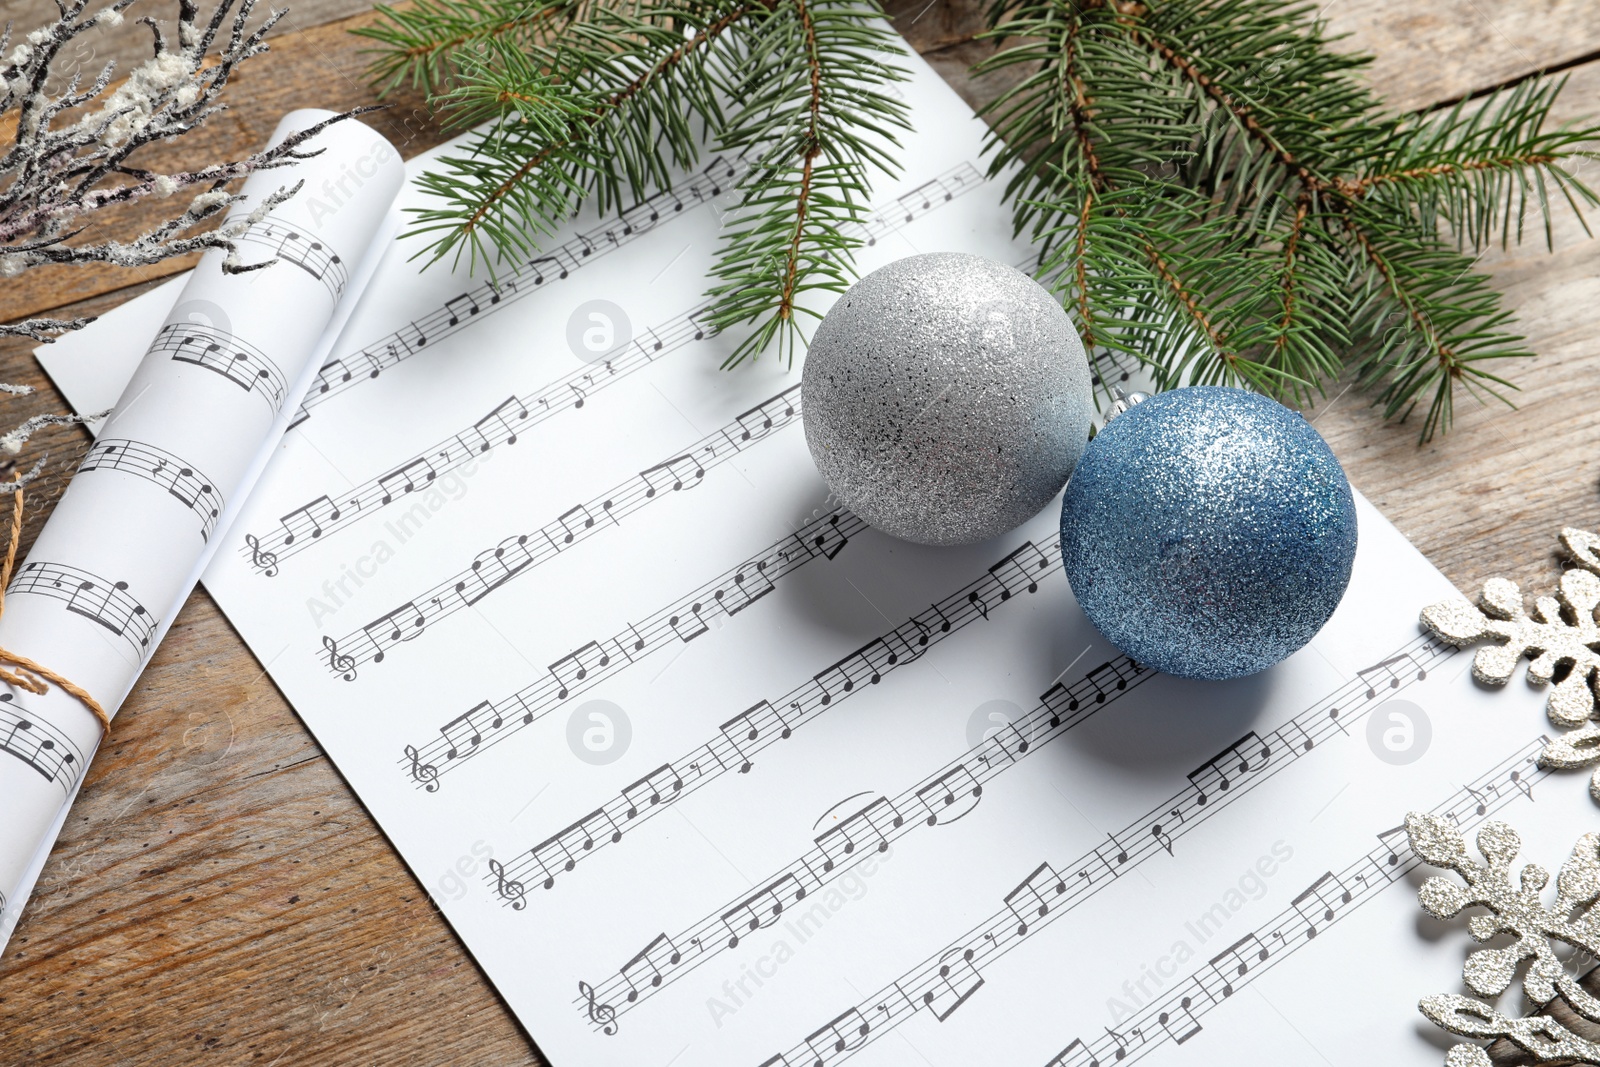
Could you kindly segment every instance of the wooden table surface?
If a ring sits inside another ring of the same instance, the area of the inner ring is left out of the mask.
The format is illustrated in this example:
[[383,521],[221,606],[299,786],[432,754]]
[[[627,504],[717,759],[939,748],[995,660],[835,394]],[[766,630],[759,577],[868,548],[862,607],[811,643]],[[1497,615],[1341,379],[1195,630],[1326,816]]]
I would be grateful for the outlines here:
[[[115,722],[12,941],[0,961],[0,1062],[89,1066],[118,1064],[539,1064],[531,1043],[362,806],[209,597],[196,591]],[[1414,427],[1385,426],[1360,392],[1339,387],[1310,415],[1360,489],[1464,592],[1500,573],[1542,592],[1552,588],[1560,526],[1600,527],[1600,374],[1600,246],[1564,217],[1551,255],[1539,243],[1482,257],[1540,358],[1514,369],[1518,408],[1464,403],[1449,438],[1418,449]],[[1323,12],[1351,47],[1376,55],[1371,81],[1395,109],[1420,109],[1473,96],[1546,70],[1570,74],[1562,118],[1600,113],[1600,0],[1438,0],[1424,5],[1378,0],[1330,0]],[[173,157],[197,164],[261,145],[280,115],[293,107],[347,108],[374,99],[362,78],[361,42],[346,31],[371,21],[367,0],[298,0],[275,36],[272,53],[244,65],[225,98],[233,109],[178,145]],[[0,287],[0,322],[43,311],[66,315],[106,311],[182,265],[141,271],[34,272]],[[998,91],[964,73],[980,55],[978,0],[909,0],[890,6],[897,28],[972,102]],[[5,400],[4,424],[67,407],[37,367],[28,343],[0,342],[0,380],[37,385],[36,397]],[[50,454],[51,479],[30,497],[29,542],[90,441],[80,429],[62,429],[34,438]],[[404,94],[374,123],[411,155],[444,139],[418,98]],[[25,31],[50,0],[0,0]],[[139,57],[146,39],[117,38],[97,45],[97,56]],[[165,0],[144,0],[137,12],[166,14]]]

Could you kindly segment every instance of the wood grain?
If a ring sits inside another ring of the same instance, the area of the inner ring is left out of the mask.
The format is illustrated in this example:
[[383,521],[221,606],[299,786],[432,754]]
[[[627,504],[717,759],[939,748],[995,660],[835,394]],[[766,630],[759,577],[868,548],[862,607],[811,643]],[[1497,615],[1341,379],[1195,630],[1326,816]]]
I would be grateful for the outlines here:
[[[0,967],[0,1061],[85,1066],[120,1064],[530,1064],[539,1062],[529,1042],[440,917],[428,894],[452,892],[444,872],[409,872],[210,600],[194,595],[118,719]],[[1484,257],[1541,358],[1516,369],[1519,408],[1466,405],[1452,437],[1418,450],[1413,426],[1385,426],[1358,392],[1340,387],[1309,413],[1359,486],[1463,591],[1498,573],[1543,591],[1556,574],[1555,535],[1563,523],[1600,527],[1600,416],[1590,396],[1600,364],[1600,256],[1578,227],[1563,221],[1553,256],[1534,245]],[[1428,5],[1335,0],[1328,15],[1352,34],[1348,45],[1375,53],[1374,83],[1397,107],[1424,108],[1593,54],[1600,48],[1600,22],[1577,0],[1443,1]],[[247,151],[289,107],[364,103],[357,43],[343,33],[363,17],[287,34],[234,91],[235,109],[196,153]],[[896,4],[896,25],[973,102],[997,90],[966,78],[965,65],[981,53],[975,2]],[[126,275],[105,275],[53,289],[34,285],[31,275],[0,292],[0,316],[80,302],[67,310],[94,314],[145,288]],[[88,440],[74,429],[38,438],[51,451],[52,481],[31,499],[29,540]],[[21,344],[0,345],[0,379],[41,384],[40,396],[9,403],[8,416],[64,407]],[[1573,114],[1600,101],[1600,61],[1576,64],[1565,107]],[[397,120],[413,151],[440,136],[414,102]]]

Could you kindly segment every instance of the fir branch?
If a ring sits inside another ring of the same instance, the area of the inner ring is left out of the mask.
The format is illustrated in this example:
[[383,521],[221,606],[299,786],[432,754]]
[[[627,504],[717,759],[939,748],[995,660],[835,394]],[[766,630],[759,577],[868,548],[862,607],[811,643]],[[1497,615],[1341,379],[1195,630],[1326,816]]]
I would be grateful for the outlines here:
[[821,317],[799,299],[809,291],[842,293],[853,279],[852,259],[862,240],[851,235],[850,224],[860,219],[870,196],[869,168],[893,172],[898,168],[884,147],[907,124],[903,105],[880,90],[900,72],[878,65],[894,48],[891,35],[872,23],[876,10],[842,0],[789,0],[762,11],[741,28],[744,59],[726,94],[741,103],[718,135],[718,149],[758,160],[741,182],[742,210],[724,234],[709,294],[715,301],[708,321],[717,329],[755,324],[723,364],[728,367],[757,356],[776,339],[779,358],[790,361],[804,338],[798,316]]
[[451,87],[433,97],[459,125],[484,125],[465,152],[448,156],[419,182],[435,201],[417,213],[412,232],[434,235],[426,255],[462,257],[493,272],[502,257],[526,255],[589,199],[603,212],[670,187],[674,177],[699,161],[702,142],[749,161],[738,204],[719,248],[708,323],[715,329],[748,326],[729,363],[754,357],[773,343],[789,358],[804,336],[798,325],[811,290],[842,292],[849,283],[857,240],[846,230],[870,197],[869,173],[875,168],[893,173],[894,132],[906,126],[904,106],[885,90],[903,75],[887,60],[899,50],[871,0],[678,0],[610,6],[566,0],[539,0],[541,15],[495,1],[478,10],[449,0],[428,0],[367,33],[382,44],[372,75],[386,85],[407,77],[431,87],[447,74]]
[[[1336,52],[1310,8],[1251,0],[1001,0],[992,11],[991,37],[1003,45],[977,72],[1022,68],[1029,73],[989,106],[995,174],[1011,170],[1014,225],[1050,248],[1046,274],[1086,335],[1106,351],[1132,351],[1153,368],[1160,383],[1211,379],[1251,385],[1301,403],[1350,366],[1388,416],[1403,419],[1425,403],[1422,440],[1450,427],[1456,391],[1504,399],[1510,384],[1492,365],[1530,356],[1508,327],[1511,317],[1468,253],[1523,238],[1524,225],[1535,212],[1552,243],[1551,201],[1562,200],[1579,215],[1600,201],[1567,167],[1596,156],[1600,126],[1548,129],[1560,82],[1532,81],[1442,114],[1392,116],[1358,78],[1368,59]],[[1143,248],[1149,268],[1130,266],[1125,235],[1074,220],[1091,202],[1103,215],[1107,196],[1118,199],[1117,219]],[[1264,289],[1209,281],[1238,271]],[[1110,255],[1095,245],[1122,241]],[[1100,272],[1130,271],[1122,280]]]

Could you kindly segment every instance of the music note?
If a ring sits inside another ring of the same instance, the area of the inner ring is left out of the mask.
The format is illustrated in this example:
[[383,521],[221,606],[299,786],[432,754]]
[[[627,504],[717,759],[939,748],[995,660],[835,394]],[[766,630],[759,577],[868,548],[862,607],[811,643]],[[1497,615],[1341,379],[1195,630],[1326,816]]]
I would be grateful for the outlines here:
[[[1352,894],[1340,879],[1331,872],[1327,872],[1316,880],[1312,885],[1293,899],[1290,903],[1307,923],[1306,938],[1311,939],[1317,935],[1317,921],[1333,922],[1337,907],[1351,902]],[[1314,906],[1313,899],[1321,908]]]
[[728,936],[727,948],[736,948],[744,935],[775,924],[781,916],[786,905],[799,902],[805,898],[806,891],[793,874],[784,874],[776,880],[739,901],[719,916]]
[[660,489],[667,488],[675,492],[698,483],[704,476],[704,468],[690,456],[685,455],[663,462],[640,472],[639,476],[646,485],[646,498],[653,498]]
[[[420,487],[432,482],[436,476],[436,472],[432,464],[427,458],[419,457],[376,479],[382,492],[381,503],[387,505],[398,495],[408,494]],[[396,491],[396,483],[400,483],[400,490]]]
[[384,662],[387,647],[400,642],[412,640],[420,635],[426,624],[426,619],[413,602],[408,602],[361,628],[374,650],[373,662]]
[[1037,576],[1049,567],[1049,558],[1029,541],[1025,543],[989,569],[989,574],[1001,587],[1000,597],[1002,601],[1010,598],[1013,594],[1024,590],[1029,593],[1037,592]]
[[839,528],[840,515],[835,514],[813,523],[810,528],[794,535],[806,552],[813,556],[819,555],[830,560],[836,557],[848,543],[848,538]]
[[806,1037],[805,1043],[817,1057],[817,1063],[825,1063],[830,1053],[840,1053],[859,1047],[865,1043],[870,1033],[870,1025],[857,1009],[851,1008]]
[[1066,893],[1066,883],[1048,863],[1041,863],[1025,880],[1003,898],[1003,902],[1018,921],[1017,936],[1025,936],[1030,928],[1030,920],[1043,918],[1049,914],[1052,903]]
[[931,209],[931,190],[937,187],[937,180],[930,180],[920,185],[911,191],[898,197],[898,202],[904,207],[904,219],[906,223],[914,222],[917,205],[920,204],[920,209],[925,212]]
[[792,731],[787,722],[772,706],[768,701],[763,700],[744,712],[722,724],[719,730],[738,758],[738,773],[747,773],[753,765],[747,750],[753,751],[764,738],[789,739]]
[[1266,962],[1270,953],[1253,933],[1245,936],[1210,959],[1209,966],[1222,982],[1222,994],[1225,999],[1234,993],[1233,980],[1247,976],[1252,963]]
[[1157,1022],[1174,1042],[1180,1045],[1202,1031],[1202,1026],[1190,1010],[1194,999],[1186,994],[1160,1012],[1157,1018]]
[[1196,795],[1196,804],[1204,806],[1213,794],[1227,791],[1253,769],[1259,773],[1270,756],[1270,747],[1263,743],[1253,730],[1187,775]]
[[888,851],[891,831],[904,825],[904,818],[887,798],[879,797],[865,807],[815,838],[815,845],[824,858],[821,867],[823,873],[830,872],[847,857],[854,855],[860,846],[865,845],[880,853]]
[[[1106,835],[1117,850],[1115,857],[1118,866],[1125,865],[1129,859],[1129,854],[1127,850],[1113,834],[1108,833]],[[1107,861],[1107,867],[1112,866]],[[1116,870],[1112,867],[1114,874]]]
[[943,955],[931,988],[923,993],[922,1002],[940,1022],[944,1021],[984,985],[984,979],[972,963],[975,953],[970,949],[951,949]]
[[528,418],[528,411],[522,401],[515,397],[511,397],[496,406],[490,413],[474,423],[474,428],[485,443],[479,446],[479,451],[487,451],[490,438],[485,431],[486,426],[497,431],[506,444],[516,445],[518,436],[512,424],[514,420],[519,422]]
[[669,935],[662,933],[655,938],[640,952],[623,965],[619,973],[630,989],[625,998],[630,1004],[638,1000],[641,988],[659,988],[663,981],[665,967],[677,965],[683,957]]
[[669,763],[663,765],[631,785],[624,787],[621,793],[629,805],[625,814],[628,819],[635,818],[641,810],[674,800],[681,791],[684,781]]
[[777,425],[784,425],[795,416],[800,397],[799,386],[794,386],[775,397],[760,404],[737,416],[736,421],[740,427],[737,441],[746,443],[754,438],[763,437]]
[[775,583],[766,574],[766,561],[760,560],[746,563],[734,573],[732,585],[718,590],[713,595],[729,617],[736,615],[758,600],[775,590]]
[[675,613],[669,617],[668,622],[677,637],[686,643],[708,632],[709,626],[702,618],[701,613],[703,605],[695,601],[685,610]]
[[[440,731],[447,745],[445,760],[454,760],[478,746],[482,740],[482,733],[479,723],[481,719],[486,718],[493,712],[493,705],[486,699],[468,711],[452,719],[441,727]],[[499,727],[500,719],[496,716],[494,726]]]
[[960,765],[915,791],[915,799],[927,810],[926,825],[951,824],[974,810],[982,795],[982,786],[964,764]]
[[1375,675],[1381,673],[1386,676],[1387,688],[1398,689],[1404,682],[1403,675],[1394,669],[1397,664],[1404,663],[1410,668],[1415,668],[1415,680],[1420,681],[1425,680],[1427,675],[1426,669],[1415,659],[1411,653],[1407,652],[1386,659],[1366,668],[1358,669],[1357,674],[1362,680],[1369,682],[1365,695],[1366,699],[1371,700],[1377,696],[1378,686],[1386,679],[1380,679],[1376,682],[1368,679],[1368,675]]
[[[42,735],[31,721],[19,718],[13,718],[9,729],[0,740],[0,751],[5,751],[20,759],[48,781],[54,781],[60,761],[45,758],[56,748],[54,740]],[[67,754],[63,762],[70,763],[73,758]]]
[[292,545],[303,533],[308,532],[313,539],[321,537],[324,531],[323,523],[336,523],[341,517],[341,511],[326,494],[282,516],[280,520],[285,532],[282,537],[282,545]]
[[590,641],[573,652],[549,665],[549,671],[558,684],[558,699],[566,699],[575,684],[586,679],[591,669],[603,668],[609,665],[610,657],[596,641]]
[[461,595],[464,604],[472,606],[537,561],[527,547],[527,535],[516,535],[503,541],[494,549],[479,553],[469,568],[469,576],[457,582],[454,587],[456,593]]
[[1402,854],[1409,850],[1409,839],[1406,826],[1402,824],[1377,834],[1386,856],[1379,868],[1381,872],[1386,866],[1392,870],[1383,872],[1391,882],[1402,875],[1393,869],[1399,866]]
[[474,316],[478,314],[480,310],[478,303],[471,294],[463,294],[445,301],[445,309],[448,315],[448,325],[454,327],[460,323],[461,317],[460,305],[468,305],[467,315]]

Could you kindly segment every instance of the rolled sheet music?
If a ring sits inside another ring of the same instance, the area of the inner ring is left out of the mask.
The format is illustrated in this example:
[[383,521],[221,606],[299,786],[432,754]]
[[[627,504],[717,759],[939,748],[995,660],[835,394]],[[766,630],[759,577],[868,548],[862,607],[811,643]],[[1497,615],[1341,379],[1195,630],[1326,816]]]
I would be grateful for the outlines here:
[[[324,129],[305,146],[320,155],[248,177],[235,216],[247,213],[275,190],[303,182],[301,191],[238,239],[243,263],[277,262],[246,274],[224,274],[222,249],[203,256],[25,561],[14,572],[0,617],[0,647],[35,661],[86,690],[113,716],[189,594],[273,452],[396,229],[391,207],[405,176],[399,153],[370,127],[348,119]],[[102,726],[88,707],[53,684],[43,696],[0,683],[0,948],[8,940],[102,738]],[[272,141],[334,116],[331,112],[301,109],[283,118]]]

